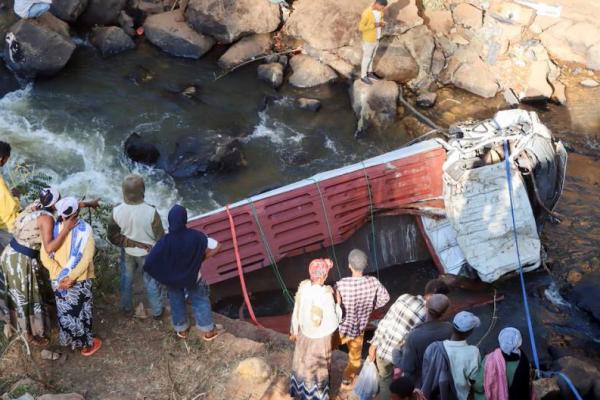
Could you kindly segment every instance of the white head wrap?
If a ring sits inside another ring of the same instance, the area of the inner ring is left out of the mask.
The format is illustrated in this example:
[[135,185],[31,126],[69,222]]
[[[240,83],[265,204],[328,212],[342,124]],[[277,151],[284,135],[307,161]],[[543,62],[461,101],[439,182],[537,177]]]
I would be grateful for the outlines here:
[[56,203],[56,207],[58,214],[64,218],[70,217],[78,211],[79,205],[79,201],[74,197],[67,197],[62,199]]
[[507,327],[502,330],[499,334],[498,339],[500,347],[503,353],[509,355],[513,353],[520,354],[520,348],[522,344],[522,337],[520,331],[515,328],[511,327]]
[[45,188],[40,191],[40,200],[44,208],[49,208],[53,206],[58,202],[60,198],[60,194],[58,190],[55,188]]

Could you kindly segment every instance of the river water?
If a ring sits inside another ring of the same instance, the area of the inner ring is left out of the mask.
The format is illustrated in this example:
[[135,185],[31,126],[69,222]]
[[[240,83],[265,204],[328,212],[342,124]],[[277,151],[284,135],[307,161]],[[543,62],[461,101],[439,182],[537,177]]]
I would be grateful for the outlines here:
[[[219,71],[215,62],[224,49],[218,48],[199,61],[170,58],[143,42],[137,50],[107,59],[99,58],[94,49],[82,43],[65,69],[55,78],[30,84],[0,99],[0,139],[9,141],[14,149],[9,171],[17,164],[26,163],[47,175],[63,194],[98,196],[109,204],[121,201],[120,182],[130,172],[141,173],[146,179],[147,201],[157,206],[164,217],[170,206],[179,201],[194,215],[271,187],[292,182],[319,172],[358,161],[393,149],[407,142],[410,136],[397,124],[386,131],[359,141],[353,137],[356,122],[350,106],[347,84],[343,83],[307,90],[300,90],[287,86],[275,91],[256,80],[256,65],[244,67],[217,81],[213,78]],[[574,89],[569,95],[569,106],[539,110],[541,117],[568,146],[570,155],[565,191],[557,210],[563,217],[563,224],[546,226],[544,236],[553,273],[559,284],[569,269],[600,270],[600,139],[600,115],[591,108],[600,101],[600,89]],[[218,134],[241,138],[249,165],[240,172],[175,180],[163,171],[133,164],[124,157],[123,143],[133,131],[159,147],[163,156],[172,153],[177,143],[191,137],[210,139]],[[541,338],[546,344],[574,348],[592,344],[597,358],[600,327],[584,313],[558,305],[561,291],[552,291],[552,279],[543,273],[535,273],[529,286],[539,324],[547,326]],[[491,116],[500,103],[496,101],[485,102],[459,91],[443,89],[437,106],[429,115],[435,120],[447,123],[473,116],[483,118]],[[504,321],[525,329],[519,298],[518,280],[512,279],[498,285],[510,299],[499,312]],[[317,114],[294,107],[294,99],[301,96],[320,99],[324,107]],[[478,311],[485,324],[489,323],[493,312],[491,306]],[[193,84],[197,94],[191,98],[179,94]],[[23,178],[10,173],[6,178],[14,184]]]

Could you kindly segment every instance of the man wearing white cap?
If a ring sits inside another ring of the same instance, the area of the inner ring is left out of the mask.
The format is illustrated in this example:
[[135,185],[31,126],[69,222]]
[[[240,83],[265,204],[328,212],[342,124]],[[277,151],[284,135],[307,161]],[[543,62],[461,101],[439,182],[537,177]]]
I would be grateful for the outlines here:
[[455,315],[452,323],[453,327],[453,333],[451,339],[442,341],[448,357],[449,364],[456,391],[457,400],[467,400],[470,393],[472,384],[476,378],[481,358],[479,350],[476,346],[469,345],[466,340],[472,333],[474,329],[480,327],[480,319],[472,313],[466,311],[462,311]]

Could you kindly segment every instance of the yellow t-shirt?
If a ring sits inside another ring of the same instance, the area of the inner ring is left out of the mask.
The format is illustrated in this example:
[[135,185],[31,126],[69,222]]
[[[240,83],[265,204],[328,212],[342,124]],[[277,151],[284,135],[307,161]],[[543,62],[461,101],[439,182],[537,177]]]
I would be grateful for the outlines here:
[[0,230],[10,231],[13,229],[15,221],[20,210],[20,206],[19,202],[12,194],[1,175],[0,178]]

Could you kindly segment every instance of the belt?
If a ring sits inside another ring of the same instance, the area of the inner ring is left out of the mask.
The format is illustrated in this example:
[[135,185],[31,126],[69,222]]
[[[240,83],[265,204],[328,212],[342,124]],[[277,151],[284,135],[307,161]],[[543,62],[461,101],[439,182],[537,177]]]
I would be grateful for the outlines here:
[[35,259],[39,258],[39,251],[30,248],[22,245],[17,242],[16,239],[13,238],[10,243],[10,246],[17,252],[26,256],[30,258]]

